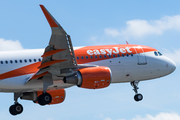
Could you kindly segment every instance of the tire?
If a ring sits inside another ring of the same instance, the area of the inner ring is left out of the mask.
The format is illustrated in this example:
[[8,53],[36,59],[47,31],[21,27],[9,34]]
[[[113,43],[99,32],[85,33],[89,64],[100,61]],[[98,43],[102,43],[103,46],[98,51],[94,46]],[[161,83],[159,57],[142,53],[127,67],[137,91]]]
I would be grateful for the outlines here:
[[41,95],[38,97],[38,103],[43,106],[43,105],[50,104],[52,101],[52,97],[49,93],[45,93]]
[[143,98],[142,94],[137,94],[134,96],[134,100],[137,101],[137,102],[142,100]]
[[46,104],[50,104],[52,101],[52,96],[48,93],[44,93],[41,98],[41,101]]
[[9,109],[10,114],[13,115],[17,115],[17,112],[16,114],[14,106],[16,105],[11,105]]
[[10,106],[9,111],[11,115],[15,115],[20,114],[23,112],[23,106],[22,105],[17,103],[17,104]]
[[17,104],[14,105],[14,110],[17,114],[21,114],[23,111],[23,106],[22,105],[17,103]]
[[46,105],[46,104],[41,101],[42,97],[41,99],[42,95],[41,94],[38,98],[38,101],[39,105],[43,106]]

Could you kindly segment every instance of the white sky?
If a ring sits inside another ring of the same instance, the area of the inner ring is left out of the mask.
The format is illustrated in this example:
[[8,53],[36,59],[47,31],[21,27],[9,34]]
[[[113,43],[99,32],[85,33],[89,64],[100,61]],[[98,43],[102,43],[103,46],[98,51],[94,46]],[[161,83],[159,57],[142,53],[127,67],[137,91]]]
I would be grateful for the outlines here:
[[143,101],[137,103],[133,99],[134,93],[129,83],[117,84],[112,84],[107,88],[99,90],[90,90],[74,87],[66,89],[66,98],[63,103],[55,105],[42,107],[30,101],[18,100],[24,107],[24,112],[20,115],[15,117],[10,115],[8,111],[10,105],[13,104],[13,94],[9,93],[0,93],[1,102],[0,113],[1,119],[12,120],[10,119],[19,120],[37,120],[41,119],[48,120],[77,120],[81,119],[90,120],[180,120],[180,86],[179,88],[180,81],[179,73],[180,61],[180,33],[180,14],[179,7],[180,1],[176,0],[171,1],[163,0],[157,1],[153,0],[149,1],[124,1],[114,0],[110,1],[106,0],[86,0],[88,1],[78,0],[75,1],[71,0],[64,1],[60,0],[48,1],[37,0],[25,1],[21,0],[17,1],[9,0],[4,1],[0,1],[0,50],[32,49],[39,48],[45,48],[48,44],[51,33],[50,28],[38,4],[43,4],[63,27],[67,33],[71,35],[72,41],[74,46],[81,46],[105,44],[125,44],[126,39],[131,44],[139,44],[154,47],[175,61],[177,65],[177,68],[175,72],[165,77],[149,81],[140,82],[139,87],[140,87],[139,92],[144,95]]

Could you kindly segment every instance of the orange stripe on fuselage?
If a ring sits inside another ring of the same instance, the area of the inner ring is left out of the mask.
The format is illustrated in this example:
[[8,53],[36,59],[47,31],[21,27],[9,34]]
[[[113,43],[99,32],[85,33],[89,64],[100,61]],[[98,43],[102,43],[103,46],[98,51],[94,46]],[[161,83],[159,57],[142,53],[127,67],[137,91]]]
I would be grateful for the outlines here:
[[[82,64],[92,62],[108,59],[113,58],[113,55],[115,55],[115,57],[118,57],[118,53],[122,58],[122,54],[124,54],[126,57],[126,54],[128,54],[130,55],[131,53],[134,54],[145,52],[158,51],[155,49],[147,46],[137,45],[133,45],[128,44],[124,45],[115,45],[97,46],[90,46],[84,47],[74,50],[76,58],[79,57],[79,61],[78,59],[77,62],[78,64]],[[40,65],[40,68],[46,66],[44,67],[54,64],[54,60],[50,62],[52,63],[44,64],[42,67],[41,62],[34,63],[17,69],[1,74],[0,75],[0,80],[23,75],[35,73],[39,70],[38,68]],[[64,61],[66,60],[56,60],[55,63]],[[46,73],[45,73],[38,76],[34,76],[34,78],[36,78],[45,74],[48,74]],[[82,55],[84,58],[85,59],[81,59]],[[103,57],[101,58],[100,59],[100,54]],[[86,55],[89,58],[87,59],[86,60]],[[106,55],[106,58],[104,58],[104,55]],[[90,58],[92,55],[93,59]],[[107,57],[110,55],[112,57]],[[97,58],[94,57],[97,56]]]
[[[112,45],[96,46],[91,46],[83,47],[79,49],[77,49],[75,50],[75,54],[76,58],[79,57],[79,59],[77,59],[77,63],[80,64],[84,64],[86,63],[98,61],[108,59],[113,58],[115,57],[113,56],[118,57],[119,54],[121,58],[122,57],[123,53],[125,57],[128,53],[128,55],[140,53],[153,51],[157,51],[156,49],[146,46],[140,45],[124,44],[125,45],[121,44],[123,45]],[[82,58],[83,56],[83,60]],[[95,58],[96,57],[98,58]]]
[[39,65],[40,67],[41,62],[37,62],[32,64],[16,69],[2,74],[0,74],[0,80],[9,78],[14,77],[21,76],[22,75],[31,74],[37,72],[39,70],[38,67]]

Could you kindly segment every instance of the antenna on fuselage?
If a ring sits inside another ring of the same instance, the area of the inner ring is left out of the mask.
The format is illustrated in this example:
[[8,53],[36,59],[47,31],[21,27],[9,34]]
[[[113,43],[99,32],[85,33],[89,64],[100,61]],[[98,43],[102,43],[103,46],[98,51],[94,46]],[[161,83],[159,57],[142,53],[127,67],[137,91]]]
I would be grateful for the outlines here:
[[125,42],[128,44],[129,44],[127,41]]

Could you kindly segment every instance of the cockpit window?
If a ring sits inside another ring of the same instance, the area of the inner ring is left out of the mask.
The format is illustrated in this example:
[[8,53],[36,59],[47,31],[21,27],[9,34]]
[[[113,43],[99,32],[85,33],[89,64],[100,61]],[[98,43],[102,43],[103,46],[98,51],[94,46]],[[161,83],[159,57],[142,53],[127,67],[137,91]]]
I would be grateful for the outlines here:
[[154,52],[155,56],[159,56],[158,55],[156,51]]
[[162,56],[162,54],[158,51],[154,51],[155,56]]
[[159,52],[158,51],[159,56],[161,56],[163,55]]

